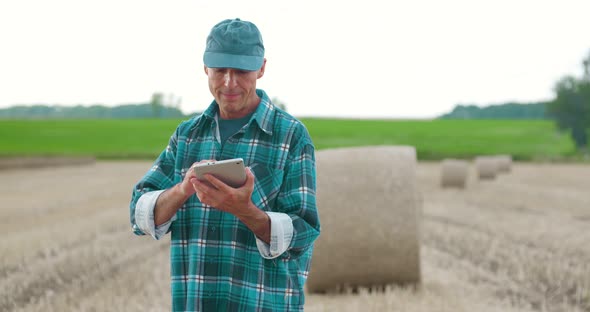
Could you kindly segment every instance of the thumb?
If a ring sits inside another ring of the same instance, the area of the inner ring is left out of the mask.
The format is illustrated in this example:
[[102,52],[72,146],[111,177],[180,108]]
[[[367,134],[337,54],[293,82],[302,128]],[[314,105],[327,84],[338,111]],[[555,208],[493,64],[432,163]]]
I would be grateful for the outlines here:
[[197,182],[197,178],[196,177],[192,177],[190,178],[189,178],[186,184],[187,184],[185,187],[185,192],[188,194],[186,195],[191,195],[195,193],[196,192],[194,184]]
[[250,167],[247,167],[246,170],[246,180],[245,185],[246,185],[250,186],[254,184],[255,178],[255,177]]

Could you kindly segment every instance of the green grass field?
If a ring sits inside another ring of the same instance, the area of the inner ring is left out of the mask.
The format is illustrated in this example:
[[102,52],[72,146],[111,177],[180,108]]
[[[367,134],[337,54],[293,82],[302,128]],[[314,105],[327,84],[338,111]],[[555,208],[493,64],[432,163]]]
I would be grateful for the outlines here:
[[[521,121],[511,120],[379,120],[323,119],[310,118],[302,120],[307,127],[317,149],[351,146],[372,145],[410,145],[416,147],[419,160],[434,160],[452,157],[465,158],[486,154],[511,154],[516,160],[529,160],[566,159],[575,155],[575,148],[568,134],[557,132],[552,121],[534,120]],[[180,120],[164,119],[152,119],[108,120],[0,120],[0,156],[94,156],[100,159],[154,159],[166,146],[167,142]]]

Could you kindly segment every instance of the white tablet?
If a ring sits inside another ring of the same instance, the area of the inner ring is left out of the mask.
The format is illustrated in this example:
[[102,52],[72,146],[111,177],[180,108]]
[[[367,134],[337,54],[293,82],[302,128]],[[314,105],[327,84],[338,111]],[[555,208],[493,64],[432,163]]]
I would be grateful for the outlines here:
[[242,186],[246,180],[246,176],[244,164],[242,158],[235,158],[226,160],[212,161],[198,164],[193,167],[197,178],[202,181],[206,181],[204,174],[211,174],[228,185],[235,188]]

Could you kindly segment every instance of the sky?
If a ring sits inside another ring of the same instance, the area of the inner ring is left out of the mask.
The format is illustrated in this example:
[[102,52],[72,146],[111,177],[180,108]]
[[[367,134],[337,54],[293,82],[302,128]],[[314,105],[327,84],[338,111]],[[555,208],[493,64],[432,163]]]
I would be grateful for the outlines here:
[[583,59],[589,55],[590,0],[501,0],[325,1],[303,0],[296,1],[114,0],[89,1],[81,0],[20,0],[0,2],[0,107],[41,103],[65,105],[114,105],[148,102],[154,92],[166,93],[168,104],[178,104],[185,114],[204,110],[212,102],[202,61],[206,38],[212,26],[223,19],[239,18],[255,23],[261,31],[266,49],[266,72],[256,85],[286,105],[288,112],[299,117],[384,118],[433,118],[450,111],[458,104],[484,106],[514,101],[525,103],[552,99],[555,83],[565,75],[581,76]]

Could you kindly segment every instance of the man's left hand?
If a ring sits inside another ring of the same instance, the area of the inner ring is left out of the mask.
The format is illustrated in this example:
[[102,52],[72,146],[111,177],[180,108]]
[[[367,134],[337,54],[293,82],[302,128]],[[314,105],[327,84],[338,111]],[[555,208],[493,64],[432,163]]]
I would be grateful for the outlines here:
[[196,195],[202,203],[223,211],[231,213],[239,217],[241,214],[248,213],[247,210],[250,203],[254,185],[255,177],[248,166],[246,169],[246,179],[245,184],[238,188],[234,188],[226,184],[211,174],[204,175],[210,185],[208,183],[201,181],[195,179],[193,185],[196,191]]

